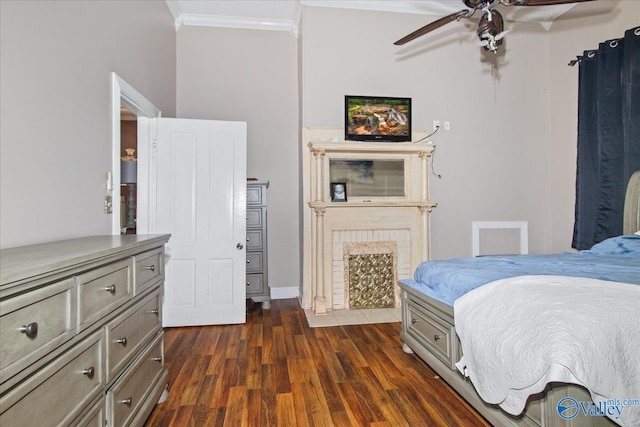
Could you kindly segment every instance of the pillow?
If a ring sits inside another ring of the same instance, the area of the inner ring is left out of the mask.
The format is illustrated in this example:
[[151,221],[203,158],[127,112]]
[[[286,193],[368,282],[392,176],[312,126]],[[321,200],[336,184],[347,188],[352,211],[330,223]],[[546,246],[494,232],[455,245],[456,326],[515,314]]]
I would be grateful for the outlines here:
[[640,235],[623,235],[621,236],[612,237],[594,245],[591,249],[583,251],[581,252],[599,255],[618,255],[636,257],[640,257]]

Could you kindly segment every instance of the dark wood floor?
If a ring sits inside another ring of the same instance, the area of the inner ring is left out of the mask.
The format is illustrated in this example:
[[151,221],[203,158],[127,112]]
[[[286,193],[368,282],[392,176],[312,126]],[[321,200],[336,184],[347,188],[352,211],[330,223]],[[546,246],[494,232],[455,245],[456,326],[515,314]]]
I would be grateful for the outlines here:
[[169,375],[169,399],[155,407],[146,426],[448,426],[490,426],[418,357],[404,353],[401,348],[400,323],[309,328],[306,318],[296,299],[272,301],[272,309],[264,311],[260,309],[248,315],[246,324],[235,325],[177,328],[167,328],[165,340],[165,359]]

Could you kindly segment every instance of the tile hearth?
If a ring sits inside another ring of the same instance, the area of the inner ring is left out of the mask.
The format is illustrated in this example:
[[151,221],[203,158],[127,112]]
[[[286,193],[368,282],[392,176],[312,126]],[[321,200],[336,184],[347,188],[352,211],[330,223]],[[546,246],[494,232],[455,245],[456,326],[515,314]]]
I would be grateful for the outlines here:
[[384,308],[349,310],[336,310],[328,312],[326,315],[315,315],[312,309],[305,309],[304,311],[310,327],[326,327],[346,325],[401,322],[401,307]]

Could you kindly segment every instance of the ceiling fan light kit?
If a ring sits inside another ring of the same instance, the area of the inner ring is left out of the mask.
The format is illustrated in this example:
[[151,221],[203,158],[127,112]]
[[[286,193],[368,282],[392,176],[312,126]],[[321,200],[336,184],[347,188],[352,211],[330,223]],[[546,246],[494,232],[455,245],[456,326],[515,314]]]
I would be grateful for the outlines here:
[[567,4],[591,1],[595,0],[461,0],[470,9],[464,9],[441,18],[424,26],[395,42],[394,45],[402,45],[441,27],[453,21],[458,21],[462,18],[469,18],[474,15],[476,11],[480,11],[482,15],[479,21],[477,29],[477,35],[484,50],[497,53],[498,49],[503,43],[504,37],[508,31],[504,31],[504,20],[501,13],[495,8],[499,5],[508,6],[541,6]]

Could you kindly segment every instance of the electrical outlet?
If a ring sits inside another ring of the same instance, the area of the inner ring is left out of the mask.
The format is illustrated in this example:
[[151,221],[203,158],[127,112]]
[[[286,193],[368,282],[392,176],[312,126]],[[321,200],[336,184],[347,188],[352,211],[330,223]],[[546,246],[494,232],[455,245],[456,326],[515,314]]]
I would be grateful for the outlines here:
[[112,196],[108,195],[105,197],[104,204],[104,210],[105,214],[112,214],[113,212],[113,207]]
[[438,120],[434,120],[433,123],[433,129],[434,131],[438,129],[440,126],[440,121]]

